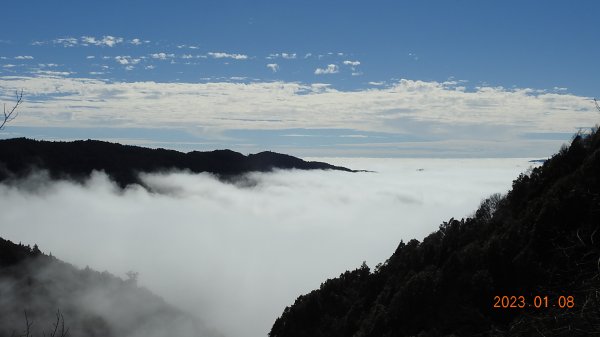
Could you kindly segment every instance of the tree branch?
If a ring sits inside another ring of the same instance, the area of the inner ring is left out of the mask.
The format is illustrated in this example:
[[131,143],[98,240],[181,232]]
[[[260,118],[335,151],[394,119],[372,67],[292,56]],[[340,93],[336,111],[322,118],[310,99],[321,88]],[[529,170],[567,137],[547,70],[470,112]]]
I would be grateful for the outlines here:
[[57,337],[58,327],[61,326],[61,330],[59,335],[58,336],[62,337],[66,337],[69,331],[68,327],[65,331],[65,326],[64,317],[60,311],[60,309],[57,309],[56,317],[56,321],[53,325],[54,329],[52,333],[51,332],[50,337]]
[[19,91],[15,91],[16,101],[15,105],[7,111],[6,104],[4,104],[2,121],[0,123],[0,130],[2,130],[6,124],[16,118],[18,114],[17,108],[22,102],[23,94],[23,90]]
[[26,310],[24,310],[24,312],[26,323],[26,328],[24,337],[30,337],[31,335],[30,329],[33,324],[33,322],[29,322],[28,316]]

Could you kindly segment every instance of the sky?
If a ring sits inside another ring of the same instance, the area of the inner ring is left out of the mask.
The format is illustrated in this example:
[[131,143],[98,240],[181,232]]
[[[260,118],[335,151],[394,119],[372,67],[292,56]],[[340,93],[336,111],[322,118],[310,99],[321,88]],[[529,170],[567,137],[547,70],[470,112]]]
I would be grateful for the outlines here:
[[24,102],[19,108],[19,116],[0,134],[3,138],[24,136],[40,139],[98,139],[188,151],[229,148],[246,153],[270,150],[301,156],[420,157],[541,157],[550,155],[577,130],[595,126],[600,116],[591,99],[598,94],[600,47],[598,42],[600,2],[594,1],[191,1],[35,1],[2,3],[3,27],[0,31],[0,100],[10,106],[14,101],[14,91],[24,89]]
[[[0,198],[3,210],[0,214],[0,234],[3,238],[32,245],[36,242],[42,250],[78,267],[110,272],[123,278],[130,269],[139,273],[138,282],[173,305],[201,319],[209,327],[229,337],[253,337],[266,336],[276,318],[301,295],[318,288],[323,281],[359,267],[364,260],[372,268],[390,258],[401,240],[422,239],[452,217],[459,219],[473,214],[482,200],[493,193],[506,193],[515,177],[532,164],[524,159],[464,159],[390,158],[374,160],[366,158],[327,158],[327,162],[376,171],[356,173],[336,171],[278,171],[270,173],[251,173],[238,183],[225,183],[208,174],[191,174],[183,172],[165,172],[141,175],[141,179],[153,192],[136,185],[121,190],[103,174],[96,172],[84,183],[69,181],[48,181],[41,171],[21,181],[0,184]],[[112,322],[105,310],[97,313]]]

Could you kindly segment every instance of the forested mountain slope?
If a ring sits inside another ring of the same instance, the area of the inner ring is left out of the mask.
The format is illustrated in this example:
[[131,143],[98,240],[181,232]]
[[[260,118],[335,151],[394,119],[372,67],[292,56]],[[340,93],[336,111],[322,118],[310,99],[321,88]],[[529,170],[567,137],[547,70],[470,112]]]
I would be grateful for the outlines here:
[[140,183],[138,172],[156,172],[174,170],[188,170],[195,173],[208,172],[225,179],[253,171],[267,172],[276,169],[324,169],[352,171],[346,168],[335,166],[320,162],[308,162],[292,156],[270,152],[262,152],[246,156],[230,150],[218,150],[207,152],[194,151],[187,153],[163,149],[154,149],[93,140],[65,142],[40,141],[22,138],[0,140],[0,181],[15,177],[23,177],[38,169],[47,170],[52,178],[85,179],[94,170],[103,171],[122,187],[134,183]]
[[63,320],[69,336],[127,337],[142,336],[152,337],[173,336],[219,336],[196,319],[174,308],[149,291],[136,285],[135,279],[123,280],[105,272],[99,273],[88,268],[80,270],[51,256],[43,254],[37,246],[31,247],[5,240],[0,238],[0,336],[24,336],[27,328],[27,322],[31,323],[29,336],[50,335],[57,320],[56,314],[59,309],[61,316],[58,337]]
[[298,298],[275,322],[269,337],[404,336],[587,336],[600,330],[600,133],[596,131],[588,135],[576,135],[571,143],[539,167],[519,176],[513,183],[512,190],[504,197],[496,195],[484,201],[473,217],[460,220],[452,219],[440,225],[439,230],[420,241],[401,242],[393,255],[383,264],[371,271],[366,265],[323,283],[320,288]]

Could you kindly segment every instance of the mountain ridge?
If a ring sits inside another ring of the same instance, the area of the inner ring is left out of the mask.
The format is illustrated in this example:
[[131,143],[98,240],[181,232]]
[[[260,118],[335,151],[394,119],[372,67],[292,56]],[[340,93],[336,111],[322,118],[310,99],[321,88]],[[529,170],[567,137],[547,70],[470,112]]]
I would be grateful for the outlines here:
[[38,169],[48,170],[51,178],[83,179],[89,176],[93,170],[102,170],[121,187],[136,183],[141,184],[138,174],[173,170],[188,170],[194,173],[206,172],[211,173],[225,180],[250,172],[268,172],[275,169],[328,170],[338,170],[348,172],[359,172],[350,169],[321,162],[307,161],[288,155],[267,151],[246,156],[231,150],[217,150],[205,152],[193,151],[186,153],[161,148],[157,149],[93,140],[80,140],[68,142],[60,141],[53,142],[19,138],[0,140],[0,182],[13,177],[23,177]]

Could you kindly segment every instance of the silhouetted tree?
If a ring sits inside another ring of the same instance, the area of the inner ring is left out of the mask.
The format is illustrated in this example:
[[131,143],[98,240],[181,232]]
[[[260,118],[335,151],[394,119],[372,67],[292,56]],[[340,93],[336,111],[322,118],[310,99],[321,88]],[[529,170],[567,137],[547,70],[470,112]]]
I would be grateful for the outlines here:
[[3,117],[1,121],[0,122],[0,130],[2,130],[7,123],[15,119],[18,114],[17,108],[22,102],[23,94],[23,90],[19,91],[15,91],[16,98],[16,102],[13,107],[7,110],[6,103],[4,104],[3,109]]
[[[49,337],[66,337],[69,331],[69,327],[65,329],[65,324],[64,317],[60,311],[60,309],[57,309],[56,317],[56,321],[52,325]],[[20,337],[33,337],[31,330],[32,325],[33,327],[33,321],[30,321],[28,316],[27,311],[24,311],[25,321],[25,329],[22,335],[17,336]],[[11,337],[16,337],[15,332],[11,333]],[[46,333],[43,333],[43,336],[46,337]]]
[[135,286],[136,284],[137,286],[137,282],[139,274],[139,273],[132,270],[128,271],[125,275],[129,278],[125,281]]

